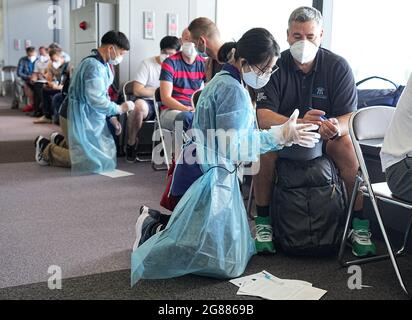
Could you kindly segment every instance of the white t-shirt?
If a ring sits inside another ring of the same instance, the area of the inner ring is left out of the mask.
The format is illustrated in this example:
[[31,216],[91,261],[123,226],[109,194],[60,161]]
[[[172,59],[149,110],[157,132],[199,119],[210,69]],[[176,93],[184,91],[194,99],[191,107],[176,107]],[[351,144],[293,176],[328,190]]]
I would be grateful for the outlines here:
[[405,89],[399,101],[391,123],[386,134],[381,153],[382,166],[384,173],[390,167],[402,161],[407,157],[412,157],[412,141],[411,137],[412,127],[412,74]]
[[160,81],[159,81],[161,70],[161,65],[157,63],[155,57],[154,57],[141,61],[143,62],[139,65],[136,77],[134,80],[138,82],[146,87],[152,88],[156,88],[160,87]]
[[48,67],[50,62],[50,61],[49,57],[46,61],[45,59],[40,57],[35,63],[34,72],[39,73],[44,73]]

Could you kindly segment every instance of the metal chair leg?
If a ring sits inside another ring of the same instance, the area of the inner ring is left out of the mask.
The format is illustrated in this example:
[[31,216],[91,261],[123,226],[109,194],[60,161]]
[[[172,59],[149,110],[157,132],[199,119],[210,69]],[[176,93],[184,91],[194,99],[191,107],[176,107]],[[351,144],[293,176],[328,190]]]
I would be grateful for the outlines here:
[[405,252],[407,248],[408,242],[410,235],[410,234],[412,227],[412,215],[411,218],[409,222],[407,230],[404,237],[404,240],[402,248],[397,252],[397,255],[403,255]]
[[[402,288],[407,295],[409,295],[400,272],[399,267],[390,242],[384,226],[382,218],[379,211],[376,199],[372,191],[371,194],[371,199],[375,214],[378,220],[379,225],[384,238],[385,243],[394,269],[399,282]],[[371,190],[371,186],[369,184],[367,189]]]
[[[405,285],[397,262],[396,257],[402,255],[406,247],[407,242],[409,237],[412,226],[412,219],[410,220],[406,234],[404,240],[404,245],[402,249],[395,254],[384,226],[382,218],[380,214],[377,202],[373,192],[369,192],[370,197],[373,207],[375,215],[378,221],[379,226],[381,231],[387,248],[388,254],[363,259],[359,259],[351,261],[344,262],[343,259],[344,251],[351,218],[353,212],[353,208],[356,197],[361,181],[362,181],[360,177],[357,177],[355,184],[355,186],[350,205],[344,233],[339,253],[339,263],[344,267],[354,265],[361,265],[366,264],[372,262],[376,262],[385,260],[390,259],[395,272],[399,283],[404,292],[409,295],[408,291]],[[368,191],[373,189],[368,183]]]
[[355,182],[350,204],[348,210],[347,218],[346,221],[343,235],[340,247],[338,258],[339,263],[343,266],[347,266],[346,262],[343,261],[343,257],[345,249],[347,243],[347,239],[349,230],[349,226],[352,219],[353,211],[354,206],[361,182],[361,178],[357,175]]
[[251,184],[250,188],[248,201],[247,208],[247,213],[250,220],[255,220],[255,218],[252,213],[252,207],[254,192],[254,183],[253,178]]

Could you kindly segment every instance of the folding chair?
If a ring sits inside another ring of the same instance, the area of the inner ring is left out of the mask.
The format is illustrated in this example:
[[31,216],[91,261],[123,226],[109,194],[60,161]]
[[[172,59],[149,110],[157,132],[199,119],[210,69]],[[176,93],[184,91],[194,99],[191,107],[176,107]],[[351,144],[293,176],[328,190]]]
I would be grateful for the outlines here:
[[[354,265],[358,265],[390,259],[400,285],[407,295],[408,291],[404,283],[397,261],[397,257],[403,255],[406,249],[412,225],[412,216],[407,227],[402,248],[396,252],[392,249],[392,245],[388,237],[378,206],[378,200],[407,209],[412,210],[412,203],[407,203],[395,198],[390,191],[386,183],[371,184],[368,171],[366,166],[361,147],[361,144],[381,146],[387,130],[389,126],[394,113],[395,109],[391,107],[371,107],[360,110],[351,116],[349,127],[350,133],[360,167],[357,176],[349,208],[343,236],[338,257],[340,264],[344,267]],[[348,238],[349,226],[352,218],[355,201],[359,191],[365,196],[370,198],[380,229],[382,233],[388,254],[384,255],[351,261],[344,262],[343,257]]]
[[[165,132],[173,137],[173,133],[169,130],[162,128],[160,121],[160,114],[159,107],[162,103],[160,93],[160,88],[157,88],[154,95],[154,101],[155,115],[156,115],[153,139],[152,165],[153,170],[158,171],[165,170],[169,170],[171,165],[171,156],[172,152],[169,153],[169,151],[166,146],[164,135]],[[162,146],[163,154],[166,167],[160,166],[156,164],[155,157],[155,152],[156,141],[158,141],[157,133],[159,133],[160,139]]]
[[[132,98],[136,98],[133,93],[133,87],[135,80],[130,80],[123,85],[123,96],[126,102]],[[155,120],[148,120],[144,121],[141,129],[138,134],[139,138],[139,143],[145,138],[141,135],[148,131],[153,132],[155,124]],[[124,129],[124,134],[122,140],[121,146],[124,147],[127,143],[127,137],[128,133],[127,126],[127,114],[123,114],[121,117],[121,122]],[[136,158],[136,162],[150,162],[151,160],[150,158],[151,152],[144,152],[146,151],[140,152],[138,151]],[[152,136],[152,132],[150,138],[150,140]],[[153,144],[152,147],[153,150]]]
[[[6,96],[7,93],[6,88],[6,82],[5,75],[6,73],[9,74],[10,82],[11,80],[11,85],[14,86],[15,84],[16,77],[15,74],[17,70],[17,67],[15,66],[5,66],[1,68],[0,73],[1,87],[0,92],[1,96]],[[20,97],[20,101],[19,102],[23,103],[23,97]]]

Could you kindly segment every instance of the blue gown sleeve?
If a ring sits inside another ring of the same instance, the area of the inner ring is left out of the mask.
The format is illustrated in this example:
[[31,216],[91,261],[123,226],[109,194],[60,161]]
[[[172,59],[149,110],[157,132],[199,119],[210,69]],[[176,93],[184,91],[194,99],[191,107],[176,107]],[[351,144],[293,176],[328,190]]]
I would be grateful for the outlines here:
[[216,94],[216,128],[225,130],[231,139],[226,139],[226,143],[218,143],[221,152],[222,145],[225,150],[228,159],[235,161],[258,161],[260,154],[264,154],[270,152],[279,150],[283,148],[278,143],[269,131],[256,129],[254,112],[250,97],[246,90],[238,85],[234,85],[230,83],[225,83],[218,87]]
[[84,73],[84,95],[87,101],[87,103],[97,111],[106,115],[109,116],[115,115],[119,113],[119,106],[115,103],[110,100],[107,94],[107,89],[104,80],[101,75],[101,70],[95,65],[90,64],[85,66]]

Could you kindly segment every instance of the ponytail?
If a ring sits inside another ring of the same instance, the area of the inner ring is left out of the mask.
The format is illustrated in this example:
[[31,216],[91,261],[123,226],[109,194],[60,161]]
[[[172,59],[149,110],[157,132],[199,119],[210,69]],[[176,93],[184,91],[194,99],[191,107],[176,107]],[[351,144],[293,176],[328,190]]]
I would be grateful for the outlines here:
[[227,42],[229,43],[225,43],[220,49],[218,53],[218,61],[222,63],[227,63],[232,57],[232,51],[237,48],[237,43],[235,42]]

